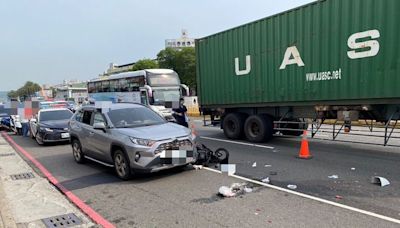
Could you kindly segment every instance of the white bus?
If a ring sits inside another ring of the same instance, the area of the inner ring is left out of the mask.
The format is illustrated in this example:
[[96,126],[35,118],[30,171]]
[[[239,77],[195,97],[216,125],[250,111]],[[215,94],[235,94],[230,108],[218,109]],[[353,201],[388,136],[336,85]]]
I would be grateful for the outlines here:
[[123,102],[128,102],[141,103],[149,106],[161,115],[168,120],[173,120],[171,106],[174,102],[179,103],[180,97],[189,95],[189,90],[187,86],[181,83],[178,75],[175,71],[167,69],[147,69],[149,70],[144,70],[114,74],[109,76],[93,79],[88,82],[88,91],[89,101],[93,102],[98,101],[110,101],[114,103]]

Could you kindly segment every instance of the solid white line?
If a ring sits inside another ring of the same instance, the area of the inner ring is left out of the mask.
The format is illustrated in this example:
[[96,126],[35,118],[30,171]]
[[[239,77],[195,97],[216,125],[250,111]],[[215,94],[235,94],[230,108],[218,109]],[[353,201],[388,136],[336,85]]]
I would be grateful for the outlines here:
[[[368,211],[349,206],[331,201],[320,198],[302,193],[291,190],[276,186],[268,184],[258,181],[254,180],[244,177],[236,175],[228,175],[228,176],[243,180],[249,182],[264,186],[270,188],[299,196],[305,198],[317,201],[323,203],[349,210],[370,216],[377,218],[395,223],[400,224],[400,220]],[[222,174],[222,172],[218,170],[212,169],[207,167],[203,167],[205,170],[217,173]]]
[[214,138],[201,136],[200,138],[211,140],[225,142],[237,144],[242,145],[252,146],[257,147],[270,149],[274,149],[274,147],[261,145],[248,143],[232,141],[231,140],[227,140]]

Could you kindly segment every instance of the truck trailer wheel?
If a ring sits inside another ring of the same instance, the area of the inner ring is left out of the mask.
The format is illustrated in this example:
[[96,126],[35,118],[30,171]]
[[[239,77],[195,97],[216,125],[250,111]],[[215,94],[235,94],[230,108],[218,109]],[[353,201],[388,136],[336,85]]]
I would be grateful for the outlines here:
[[245,114],[239,113],[229,113],[224,117],[223,122],[223,128],[225,136],[230,139],[238,139],[242,138],[245,119],[246,118]]
[[248,117],[245,123],[244,127],[244,131],[246,136],[249,141],[254,142],[261,142],[266,141],[272,138],[273,132],[273,121],[271,117],[267,115],[253,115],[249,117]]

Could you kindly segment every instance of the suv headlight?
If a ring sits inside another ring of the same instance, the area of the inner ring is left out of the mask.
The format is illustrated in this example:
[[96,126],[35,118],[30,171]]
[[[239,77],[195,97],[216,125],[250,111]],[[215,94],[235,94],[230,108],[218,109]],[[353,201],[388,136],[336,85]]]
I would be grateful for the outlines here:
[[143,146],[151,147],[156,141],[148,139],[143,139],[131,137],[129,137],[131,141],[135,144]]
[[49,132],[53,132],[53,129],[49,128],[44,128],[45,131]]

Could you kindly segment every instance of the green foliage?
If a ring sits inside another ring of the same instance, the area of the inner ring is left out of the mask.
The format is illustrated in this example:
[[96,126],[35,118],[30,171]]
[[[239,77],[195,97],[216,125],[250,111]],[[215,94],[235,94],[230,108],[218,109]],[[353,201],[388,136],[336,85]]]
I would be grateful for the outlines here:
[[156,60],[147,59],[143,59],[138,61],[137,61],[134,65],[131,70],[134,71],[140,70],[149,69],[159,68],[159,66]]
[[7,96],[10,98],[17,98],[18,96],[17,92],[18,91],[12,90],[8,92]]
[[8,97],[11,98],[18,98],[22,100],[24,100],[28,97],[32,96],[33,95],[37,92],[41,90],[41,86],[36,83],[29,81],[27,81],[24,86],[20,87],[19,89],[15,91],[13,90],[8,93]]
[[176,61],[178,50],[171,48],[167,48],[163,50],[162,50],[157,54],[157,58],[160,68],[175,69],[176,67]]
[[157,54],[157,58],[160,68],[165,68],[172,69],[176,71],[180,77],[182,83],[188,85],[192,89],[196,90],[196,70],[195,49],[192,47],[187,47],[176,50],[178,49],[168,48],[162,50]]

